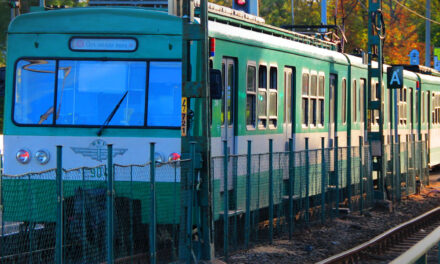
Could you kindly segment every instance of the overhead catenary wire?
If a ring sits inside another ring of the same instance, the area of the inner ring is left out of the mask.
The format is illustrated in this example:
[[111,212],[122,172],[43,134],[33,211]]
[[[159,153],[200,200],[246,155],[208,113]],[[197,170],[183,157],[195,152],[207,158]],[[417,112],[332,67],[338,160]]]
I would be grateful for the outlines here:
[[411,13],[421,18],[429,21],[435,24],[436,24],[440,25],[440,22],[435,20],[433,20],[422,15],[413,10],[405,5],[401,3],[397,0],[393,0],[394,2],[402,7]]

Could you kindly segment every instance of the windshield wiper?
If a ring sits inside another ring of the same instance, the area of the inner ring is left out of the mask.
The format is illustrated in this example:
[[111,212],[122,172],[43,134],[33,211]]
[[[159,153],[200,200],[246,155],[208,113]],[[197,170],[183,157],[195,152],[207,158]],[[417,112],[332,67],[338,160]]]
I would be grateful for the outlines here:
[[128,93],[128,91],[126,91],[123,96],[110,114],[102,125],[97,133],[97,136],[101,136],[102,132],[108,125],[117,111]]

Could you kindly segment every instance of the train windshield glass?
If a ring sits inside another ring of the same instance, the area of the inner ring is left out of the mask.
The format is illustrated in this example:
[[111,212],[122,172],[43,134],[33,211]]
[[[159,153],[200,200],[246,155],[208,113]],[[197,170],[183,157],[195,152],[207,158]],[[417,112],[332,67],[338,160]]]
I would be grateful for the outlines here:
[[15,123],[30,125],[101,126],[126,92],[127,94],[108,126],[127,127],[180,127],[181,73],[181,62],[135,61],[49,60],[21,60],[17,63],[15,91],[14,118]]

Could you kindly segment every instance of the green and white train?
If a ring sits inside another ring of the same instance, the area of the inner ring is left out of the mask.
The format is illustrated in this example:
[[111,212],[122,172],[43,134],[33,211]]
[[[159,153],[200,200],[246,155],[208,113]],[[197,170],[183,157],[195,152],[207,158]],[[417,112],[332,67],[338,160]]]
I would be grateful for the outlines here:
[[[63,145],[63,166],[68,169],[82,166],[93,167],[103,163],[106,158],[105,150],[106,144],[114,144],[114,162],[120,164],[142,164],[149,160],[148,144],[156,141],[157,157],[163,160],[175,157],[180,151],[181,93],[182,19],[163,11],[131,7],[89,7],[37,12],[22,15],[13,20],[8,30],[4,131],[4,174],[15,175],[55,168],[56,145]],[[364,137],[368,121],[374,129],[378,129],[378,117],[376,113],[366,118],[367,65],[358,57],[338,52],[334,44],[268,25],[261,18],[241,13],[228,8],[209,4],[209,37],[215,40],[215,55],[211,57],[212,67],[223,71],[223,100],[212,100],[212,157],[223,155],[221,140],[227,140],[229,154],[246,154],[248,140],[261,143],[253,145],[253,153],[268,153],[268,139],[274,139],[274,151],[287,151],[289,138],[293,138],[295,150],[304,150],[307,141],[309,149],[321,148],[322,137],[326,147],[333,147],[337,138],[339,147],[358,146],[360,137]],[[421,138],[429,143],[430,166],[440,164],[440,142],[431,139],[440,136],[440,77],[408,71],[404,71],[405,87],[399,94],[399,132],[401,142]],[[378,87],[370,94],[374,101],[377,93],[384,92],[385,118],[385,135],[389,134],[389,90]],[[114,109],[115,114],[109,123],[104,123]],[[157,180],[159,184],[170,180],[159,176]],[[198,47],[195,42],[191,47],[196,55]],[[192,61],[201,61],[195,54]],[[193,67],[201,67],[196,62]]]

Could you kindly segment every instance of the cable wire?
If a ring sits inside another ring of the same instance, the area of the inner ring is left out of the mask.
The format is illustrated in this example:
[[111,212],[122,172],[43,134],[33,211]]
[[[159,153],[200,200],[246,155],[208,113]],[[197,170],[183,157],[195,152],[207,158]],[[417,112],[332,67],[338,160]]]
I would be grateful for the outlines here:
[[413,14],[421,18],[429,21],[435,24],[436,24],[440,25],[440,22],[435,20],[433,20],[422,15],[413,10],[401,3],[397,0],[393,0],[394,2],[402,7]]

